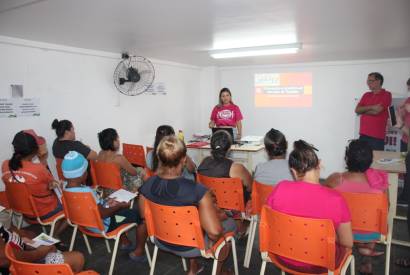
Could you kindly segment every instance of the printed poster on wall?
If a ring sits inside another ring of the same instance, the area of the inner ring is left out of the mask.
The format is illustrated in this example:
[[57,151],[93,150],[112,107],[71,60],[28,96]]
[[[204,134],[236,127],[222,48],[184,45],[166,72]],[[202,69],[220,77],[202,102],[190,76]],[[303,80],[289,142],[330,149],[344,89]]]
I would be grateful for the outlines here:
[[34,116],[40,116],[40,102],[39,98],[0,98],[0,117],[5,118],[21,117]]

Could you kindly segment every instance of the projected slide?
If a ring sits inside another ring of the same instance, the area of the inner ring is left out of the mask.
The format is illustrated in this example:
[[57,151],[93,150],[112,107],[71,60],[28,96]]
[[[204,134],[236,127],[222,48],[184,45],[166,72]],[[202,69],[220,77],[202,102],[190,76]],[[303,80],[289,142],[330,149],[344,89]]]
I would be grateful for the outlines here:
[[255,74],[254,82],[255,92],[255,107],[312,107],[312,74],[308,72],[297,73],[271,73]]

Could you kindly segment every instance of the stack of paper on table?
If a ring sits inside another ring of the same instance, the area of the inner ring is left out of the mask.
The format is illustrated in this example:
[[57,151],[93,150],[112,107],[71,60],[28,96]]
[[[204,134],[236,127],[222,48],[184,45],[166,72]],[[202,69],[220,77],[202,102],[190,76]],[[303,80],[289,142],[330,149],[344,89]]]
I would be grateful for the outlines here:
[[137,193],[133,193],[128,191],[124,189],[119,189],[110,195],[109,198],[112,198],[119,202],[128,202],[135,198],[137,195]]

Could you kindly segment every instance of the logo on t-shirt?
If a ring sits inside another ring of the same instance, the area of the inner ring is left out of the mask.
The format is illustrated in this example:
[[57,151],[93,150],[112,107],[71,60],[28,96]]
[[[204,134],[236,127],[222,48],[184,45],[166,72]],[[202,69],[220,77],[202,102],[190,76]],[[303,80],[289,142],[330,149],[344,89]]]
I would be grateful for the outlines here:
[[25,183],[26,181],[26,179],[22,176],[18,175],[14,175],[14,178],[13,176],[9,177],[9,182],[12,183],[12,182],[17,183]]
[[218,118],[221,119],[226,120],[230,120],[234,118],[234,112],[232,110],[228,110],[224,109],[226,110],[219,111],[217,115]]

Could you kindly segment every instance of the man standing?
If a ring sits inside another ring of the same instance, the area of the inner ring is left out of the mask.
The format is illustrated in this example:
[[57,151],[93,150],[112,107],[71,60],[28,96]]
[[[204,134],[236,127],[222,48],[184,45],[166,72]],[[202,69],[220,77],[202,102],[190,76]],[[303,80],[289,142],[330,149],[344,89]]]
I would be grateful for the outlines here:
[[357,105],[355,111],[360,117],[360,139],[368,142],[373,150],[384,150],[384,141],[388,116],[388,108],[391,104],[392,100],[392,96],[390,92],[382,88],[384,78],[379,72],[373,72],[368,75],[367,82],[370,91],[365,93]]

